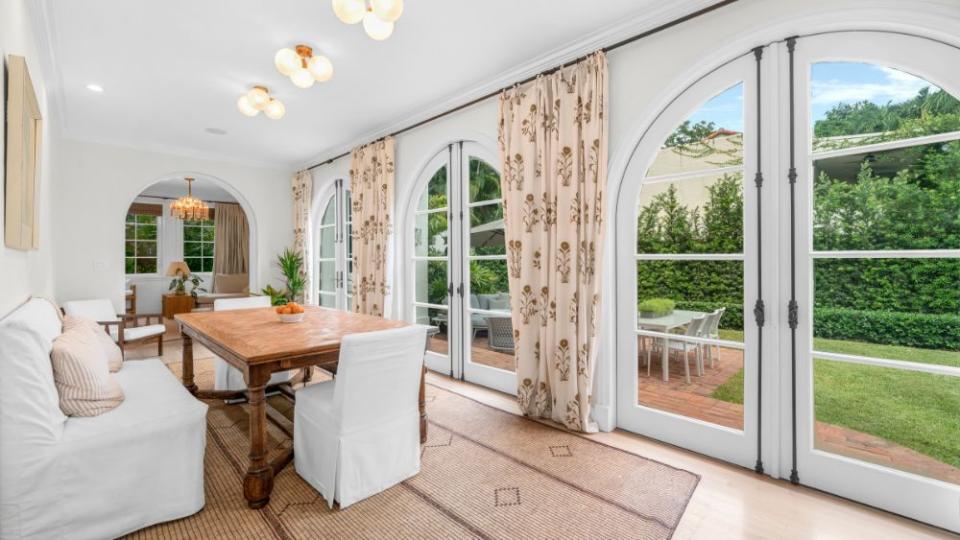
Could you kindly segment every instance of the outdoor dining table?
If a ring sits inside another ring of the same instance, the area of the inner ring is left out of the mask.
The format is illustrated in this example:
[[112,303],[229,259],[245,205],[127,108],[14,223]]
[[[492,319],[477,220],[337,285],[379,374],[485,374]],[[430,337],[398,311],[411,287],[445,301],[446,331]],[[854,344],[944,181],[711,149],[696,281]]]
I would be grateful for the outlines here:
[[[704,312],[682,310],[676,309],[671,314],[659,317],[647,318],[638,316],[638,328],[657,332],[668,333],[675,329],[685,327],[694,319],[708,315]],[[663,344],[662,349],[662,378],[665,383],[669,380],[669,338],[663,337],[661,340]],[[648,365],[651,360],[650,355],[650,348],[647,348],[647,359]]]

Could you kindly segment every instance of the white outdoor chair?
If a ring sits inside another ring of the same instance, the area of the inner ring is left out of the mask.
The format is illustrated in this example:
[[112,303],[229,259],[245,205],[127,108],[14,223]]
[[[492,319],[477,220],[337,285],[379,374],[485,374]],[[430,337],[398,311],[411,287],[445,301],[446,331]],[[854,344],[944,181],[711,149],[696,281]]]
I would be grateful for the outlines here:
[[[682,353],[685,377],[687,384],[691,382],[689,370],[689,352],[695,352],[695,365],[698,369],[698,375],[702,375],[701,364],[702,359],[701,355],[702,353],[700,344],[683,341],[668,341],[668,355],[673,352]],[[692,319],[685,329],[683,336],[692,337],[701,337],[701,330],[706,320],[707,316],[702,316],[697,318]]]
[[294,430],[294,459],[296,472],[320,493],[332,508],[335,500],[339,502],[341,509],[389,488],[418,473],[420,469],[419,390],[426,340],[426,326],[413,326],[396,329],[344,336],[341,346],[337,378],[300,389],[296,394]]
[[[721,319],[725,312],[725,308],[720,308],[707,315],[701,329],[701,337],[713,339],[719,339],[719,324]],[[720,345],[706,345],[706,355],[709,360],[711,369],[714,365],[713,347],[716,347],[716,358],[719,359],[720,353]],[[701,362],[700,371],[703,372],[702,363],[703,361],[701,356]]]
[[[242,373],[219,357],[214,357],[215,376],[214,385],[214,390],[237,391],[243,391],[247,389]],[[238,298],[218,299],[214,301],[214,311],[221,311],[271,307],[271,299],[267,296],[253,296]],[[288,382],[295,374],[297,369],[281,372],[272,373],[268,386]]]
[[[126,346],[156,339],[158,346],[158,356],[163,356],[163,339],[166,329],[160,314],[141,314],[134,317],[129,317],[115,312],[112,302],[108,299],[92,299],[88,300],[69,301],[62,304],[63,313],[70,316],[82,317],[94,320],[105,327],[107,331],[124,353]],[[138,326],[138,318],[146,318],[148,325]],[[151,319],[156,319],[156,324],[149,324]]]

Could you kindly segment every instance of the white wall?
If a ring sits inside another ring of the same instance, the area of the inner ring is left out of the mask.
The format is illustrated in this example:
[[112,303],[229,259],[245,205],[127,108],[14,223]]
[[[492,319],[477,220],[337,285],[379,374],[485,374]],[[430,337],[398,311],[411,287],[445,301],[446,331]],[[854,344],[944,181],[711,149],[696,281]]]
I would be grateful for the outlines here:
[[157,181],[174,176],[197,176],[219,181],[245,208],[251,227],[251,276],[256,290],[270,283],[279,284],[279,275],[274,264],[276,254],[292,243],[292,229],[290,185],[291,172],[282,168],[268,169],[101,144],[64,139],[60,143],[56,165],[57,174],[53,187],[56,194],[52,203],[55,252],[55,293],[58,301],[106,296],[112,299],[117,309],[122,309],[124,284],[124,219],[130,204],[143,190]]
[[[45,80],[33,30],[34,26],[27,9],[27,0],[1,0],[0,5],[0,55],[5,65],[7,54],[24,56],[32,79],[43,119],[43,141],[41,151],[39,190],[37,200],[39,216],[40,249],[35,251],[24,251],[9,249],[0,242],[0,316],[4,315],[30,295],[51,296],[53,291],[52,263],[51,188],[51,159],[56,149],[51,127],[52,114],[48,104]],[[5,196],[3,188],[5,161],[5,127],[0,124],[0,216],[2,216]],[[0,87],[0,102],[6,105],[6,84]],[[0,238],[3,237],[4,222],[0,218]]]
[[[754,47],[797,34],[828,30],[857,29],[887,29],[921,33],[954,41],[957,33],[958,2],[947,0],[918,0],[905,7],[904,2],[891,0],[743,0],[608,53],[610,80],[610,139],[607,223],[615,223],[616,196],[621,183],[640,180],[624,177],[628,162],[643,132],[669,101],[695,80],[731,58],[748,52]],[[394,305],[389,314],[396,319],[406,316],[412,292],[403,290],[409,265],[404,264],[409,254],[404,253],[405,235],[410,235],[407,211],[414,186],[426,162],[449,142],[459,139],[476,140],[497,153],[497,98],[490,99],[396,137],[397,158],[394,251]],[[594,416],[603,430],[615,427],[615,403],[614,312],[615,304],[612,232],[608,231],[604,263],[604,333],[597,370]],[[318,187],[337,177],[348,178],[349,156],[313,170]],[[764,442],[770,453],[764,460],[776,463],[776,440]],[[767,369],[764,386],[776,385],[777,372]],[[776,411],[776,396],[769,395],[763,410]],[[634,211],[635,200],[623,206],[625,210]]]

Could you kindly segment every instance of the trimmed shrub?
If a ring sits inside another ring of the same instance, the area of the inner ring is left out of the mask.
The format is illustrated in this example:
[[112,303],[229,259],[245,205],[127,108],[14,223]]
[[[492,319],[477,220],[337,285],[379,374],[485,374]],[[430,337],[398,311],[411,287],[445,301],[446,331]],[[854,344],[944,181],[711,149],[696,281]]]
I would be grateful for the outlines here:
[[872,343],[944,350],[960,350],[960,316],[956,315],[913,313],[856,310],[843,308],[814,308],[814,335],[817,337],[868,342]]
[[664,298],[651,298],[638,303],[637,309],[642,313],[650,313],[660,315],[666,315],[673,311],[675,307],[675,302],[672,300]]

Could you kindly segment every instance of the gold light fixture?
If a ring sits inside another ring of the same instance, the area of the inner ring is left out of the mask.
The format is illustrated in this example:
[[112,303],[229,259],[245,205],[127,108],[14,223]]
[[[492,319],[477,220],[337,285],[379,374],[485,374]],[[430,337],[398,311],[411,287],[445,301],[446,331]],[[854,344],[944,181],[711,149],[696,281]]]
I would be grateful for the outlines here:
[[364,29],[368,36],[375,40],[381,41],[389,38],[393,31],[395,22],[402,16],[404,4],[403,0],[332,0],[333,11],[341,21],[347,24],[355,24],[362,21]]
[[333,67],[331,61],[325,56],[313,54],[313,49],[307,45],[299,44],[294,49],[286,48],[279,50],[275,56],[275,65],[280,73],[290,78],[294,85],[300,88],[309,88],[316,82],[325,82],[331,79],[333,75]]
[[203,201],[192,196],[192,183],[195,179],[191,177],[185,177],[188,188],[188,194],[171,203],[171,216],[181,220],[187,220],[192,221],[196,220],[203,221],[209,220],[209,207]]
[[254,86],[250,91],[240,97],[237,102],[238,110],[243,114],[250,117],[258,116],[259,112],[263,111],[267,117],[276,120],[282,118],[285,114],[285,107],[279,100],[269,95],[268,89],[263,86]]

